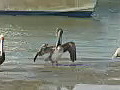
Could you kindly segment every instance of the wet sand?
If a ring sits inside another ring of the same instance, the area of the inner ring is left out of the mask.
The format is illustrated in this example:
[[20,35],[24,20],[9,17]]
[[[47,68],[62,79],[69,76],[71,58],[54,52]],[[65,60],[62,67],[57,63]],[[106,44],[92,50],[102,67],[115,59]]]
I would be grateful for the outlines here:
[[[87,85],[87,86],[87,87],[81,87],[86,89],[88,87],[89,89],[89,85],[92,84],[98,89],[96,90],[104,90],[105,87],[104,86],[102,87],[101,85],[111,85],[109,86],[114,85],[119,85],[120,81],[119,79],[120,71],[120,62],[113,62],[109,64],[109,70],[105,71],[106,72],[102,71],[100,73],[99,69],[98,72],[96,69],[89,65],[84,63],[80,63],[79,66],[51,66],[51,64],[30,64],[11,64],[9,65],[8,63],[1,66],[0,79],[0,90],[58,90],[63,88],[67,88],[64,90],[79,90],[77,83],[80,84],[80,88],[83,83]],[[109,88],[110,87],[105,86],[108,88],[107,90],[109,90]],[[99,87],[101,87],[104,89],[99,89]],[[101,86],[96,86],[95,86],[95,85],[99,85]],[[116,89],[114,90],[120,90],[118,89],[120,88]],[[61,64],[64,65],[66,64]],[[120,86],[116,86],[118,87]],[[78,89],[76,89],[77,87]],[[111,90],[113,90],[112,88]],[[114,86],[113,87],[114,89]]]

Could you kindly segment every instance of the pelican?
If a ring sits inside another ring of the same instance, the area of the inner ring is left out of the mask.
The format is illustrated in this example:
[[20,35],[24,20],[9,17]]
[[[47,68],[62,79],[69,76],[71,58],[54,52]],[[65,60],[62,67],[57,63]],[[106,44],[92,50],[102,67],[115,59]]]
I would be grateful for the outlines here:
[[55,62],[57,66],[58,62],[58,61],[62,55],[64,53],[68,51],[70,55],[70,59],[72,62],[76,61],[76,46],[74,42],[68,42],[64,44],[62,44],[62,38],[63,30],[60,28],[58,28],[57,31],[57,35],[58,41],[57,39],[56,45],[50,46],[47,44],[43,44],[40,49],[37,53],[34,58],[34,63],[38,55],[39,56],[43,56],[45,54],[49,53],[49,56],[44,60],[47,61],[49,60],[50,62],[51,60],[52,66]]
[[120,57],[120,48],[117,48],[117,49],[114,54],[112,58],[114,58],[112,59],[116,58]]
[[4,36],[2,34],[0,37],[1,41],[0,46],[0,66],[5,60],[5,53],[3,49],[4,43]]

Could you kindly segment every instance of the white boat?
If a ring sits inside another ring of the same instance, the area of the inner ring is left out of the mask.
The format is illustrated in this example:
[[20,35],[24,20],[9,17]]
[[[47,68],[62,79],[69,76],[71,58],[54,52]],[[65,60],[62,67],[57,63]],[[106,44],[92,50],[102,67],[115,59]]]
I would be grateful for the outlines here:
[[96,4],[97,0],[46,0],[48,1],[44,0],[19,0],[21,1],[15,0],[10,0],[8,1],[6,0],[6,3],[5,1],[0,3],[0,15],[51,15],[62,16],[66,16],[83,17],[91,17],[91,15],[94,11]]

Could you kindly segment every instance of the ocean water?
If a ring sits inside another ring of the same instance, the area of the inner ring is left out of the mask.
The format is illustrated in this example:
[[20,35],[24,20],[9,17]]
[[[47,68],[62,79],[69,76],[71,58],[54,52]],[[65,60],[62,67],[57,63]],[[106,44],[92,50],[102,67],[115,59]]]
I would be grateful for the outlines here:
[[[112,90],[119,90],[119,86],[120,80],[119,76],[120,72],[120,64],[119,59],[112,60],[112,56],[119,45],[120,47],[120,5],[119,7],[120,1],[118,0],[99,0],[94,14],[92,18],[74,18],[70,17],[50,16],[0,16],[0,33],[4,35],[5,37],[4,45],[4,49],[6,54],[6,58],[5,62],[1,65],[0,74],[0,90],[17,90],[31,90],[79,90],[81,86],[80,84],[84,84],[88,85],[94,84],[94,88],[95,87],[99,90],[105,90],[103,89],[99,89],[98,86],[95,86],[96,84],[103,85],[112,85]],[[74,64],[77,66],[68,66],[72,63],[69,59],[69,53],[65,53],[62,57],[62,59],[58,62],[62,65],[57,67],[51,67],[51,63],[43,61],[45,56],[37,58],[35,64],[33,61],[34,56],[39,49],[42,44],[47,43],[50,45],[54,45],[56,41],[55,31],[59,27],[64,30],[63,37],[63,43],[70,41],[76,42],[77,54],[77,60]],[[99,86],[106,90],[110,90],[109,87]],[[118,85],[116,89],[115,89],[114,85]],[[87,90],[86,88],[83,90]]]

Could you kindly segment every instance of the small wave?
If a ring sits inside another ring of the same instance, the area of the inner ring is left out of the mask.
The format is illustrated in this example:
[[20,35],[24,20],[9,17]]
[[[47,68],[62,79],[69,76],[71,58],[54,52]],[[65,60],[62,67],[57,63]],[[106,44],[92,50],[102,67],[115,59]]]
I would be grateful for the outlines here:
[[4,64],[19,64],[19,61],[11,60],[13,61],[5,61]]
[[120,80],[120,78],[110,78],[107,80]]

